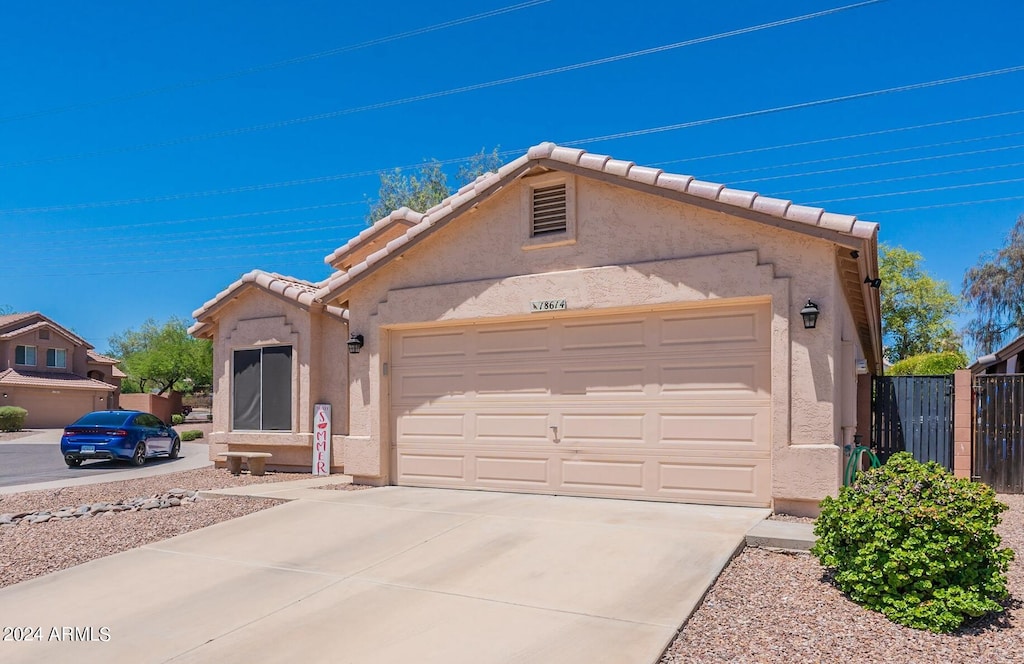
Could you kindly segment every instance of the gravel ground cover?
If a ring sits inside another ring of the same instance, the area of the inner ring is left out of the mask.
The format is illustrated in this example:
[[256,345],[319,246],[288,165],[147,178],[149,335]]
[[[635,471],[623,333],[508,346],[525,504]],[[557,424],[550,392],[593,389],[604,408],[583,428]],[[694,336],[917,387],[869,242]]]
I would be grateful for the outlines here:
[[[282,501],[261,498],[222,497],[188,502],[174,508],[112,513],[87,519],[76,518],[33,524],[0,526],[0,588],[145,544],[158,541],[274,506]],[[0,514],[27,511],[54,510],[99,502],[113,502],[166,493],[174,489],[203,490],[304,479],[306,475],[269,472],[260,478],[245,474],[234,476],[224,469],[204,468],[151,477],[82,486],[0,495]]]
[[1002,495],[998,498],[1010,506],[999,528],[1004,544],[1019,553],[1007,574],[1012,597],[1002,617],[982,619],[950,635],[939,635],[900,626],[847,600],[838,589],[823,581],[823,569],[812,555],[779,553],[748,547],[730,563],[661,660],[662,664],[746,663],[875,663],[900,664],[973,662],[999,664],[1024,662],[1024,559],[1024,495]]

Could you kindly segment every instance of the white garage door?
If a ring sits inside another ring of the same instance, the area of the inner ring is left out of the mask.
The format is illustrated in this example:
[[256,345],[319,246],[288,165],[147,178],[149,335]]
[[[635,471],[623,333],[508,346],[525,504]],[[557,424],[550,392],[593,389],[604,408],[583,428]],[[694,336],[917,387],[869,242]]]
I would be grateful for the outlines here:
[[391,423],[397,454],[397,482],[404,485],[473,488],[766,507],[770,499],[770,310],[767,303],[595,316],[561,316],[511,323],[391,331]]

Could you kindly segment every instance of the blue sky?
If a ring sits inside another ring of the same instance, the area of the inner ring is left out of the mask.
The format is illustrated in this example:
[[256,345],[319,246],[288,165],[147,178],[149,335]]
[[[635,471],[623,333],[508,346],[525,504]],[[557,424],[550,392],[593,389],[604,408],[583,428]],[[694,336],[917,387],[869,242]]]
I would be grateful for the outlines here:
[[[183,1],[172,3],[0,3],[0,303],[19,311],[38,310],[75,330],[103,352],[109,337],[146,320],[185,317],[243,273],[255,267],[319,281],[329,274],[321,259],[360,230],[379,181],[376,172],[429,159],[453,160],[495,147],[517,153],[547,139],[880,222],[881,240],[923,253],[927,270],[959,291],[963,273],[984,252],[997,249],[1024,206],[1024,71],[992,72],[1024,66],[1019,44],[1024,4],[1016,1],[887,0],[803,20],[784,21],[857,3],[838,1],[688,1],[521,0],[368,3]],[[755,112],[978,74],[975,78],[768,113]],[[582,67],[578,65],[649,50],[653,52]],[[687,128],[644,131],[707,120]]]

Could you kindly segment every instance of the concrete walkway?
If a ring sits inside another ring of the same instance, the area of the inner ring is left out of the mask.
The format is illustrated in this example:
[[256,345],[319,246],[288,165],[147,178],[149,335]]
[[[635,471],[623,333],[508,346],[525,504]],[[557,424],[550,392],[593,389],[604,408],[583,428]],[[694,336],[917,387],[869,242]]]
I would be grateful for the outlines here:
[[[507,662],[642,664],[655,662],[755,524],[765,517],[768,510],[629,501],[393,487],[361,491],[341,491],[269,485],[263,488],[293,500],[277,507],[0,590],[0,625],[39,626],[44,639],[27,643],[0,642],[0,662],[338,662],[480,664]],[[78,641],[55,640],[50,629],[63,626],[83,628]]]

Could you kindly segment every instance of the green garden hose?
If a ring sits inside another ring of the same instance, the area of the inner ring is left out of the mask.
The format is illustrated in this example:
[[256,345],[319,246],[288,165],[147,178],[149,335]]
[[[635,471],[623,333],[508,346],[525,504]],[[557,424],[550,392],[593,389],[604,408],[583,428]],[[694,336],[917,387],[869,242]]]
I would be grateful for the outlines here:
[[876,468],[881,466],[879,459],[869,447],[859,446],[853,450],[847,463],[844,475],[844,485],[848,486],[853,484],[857,473],[861,466],[862,456],[866,453],[869,458],[871,468]]

